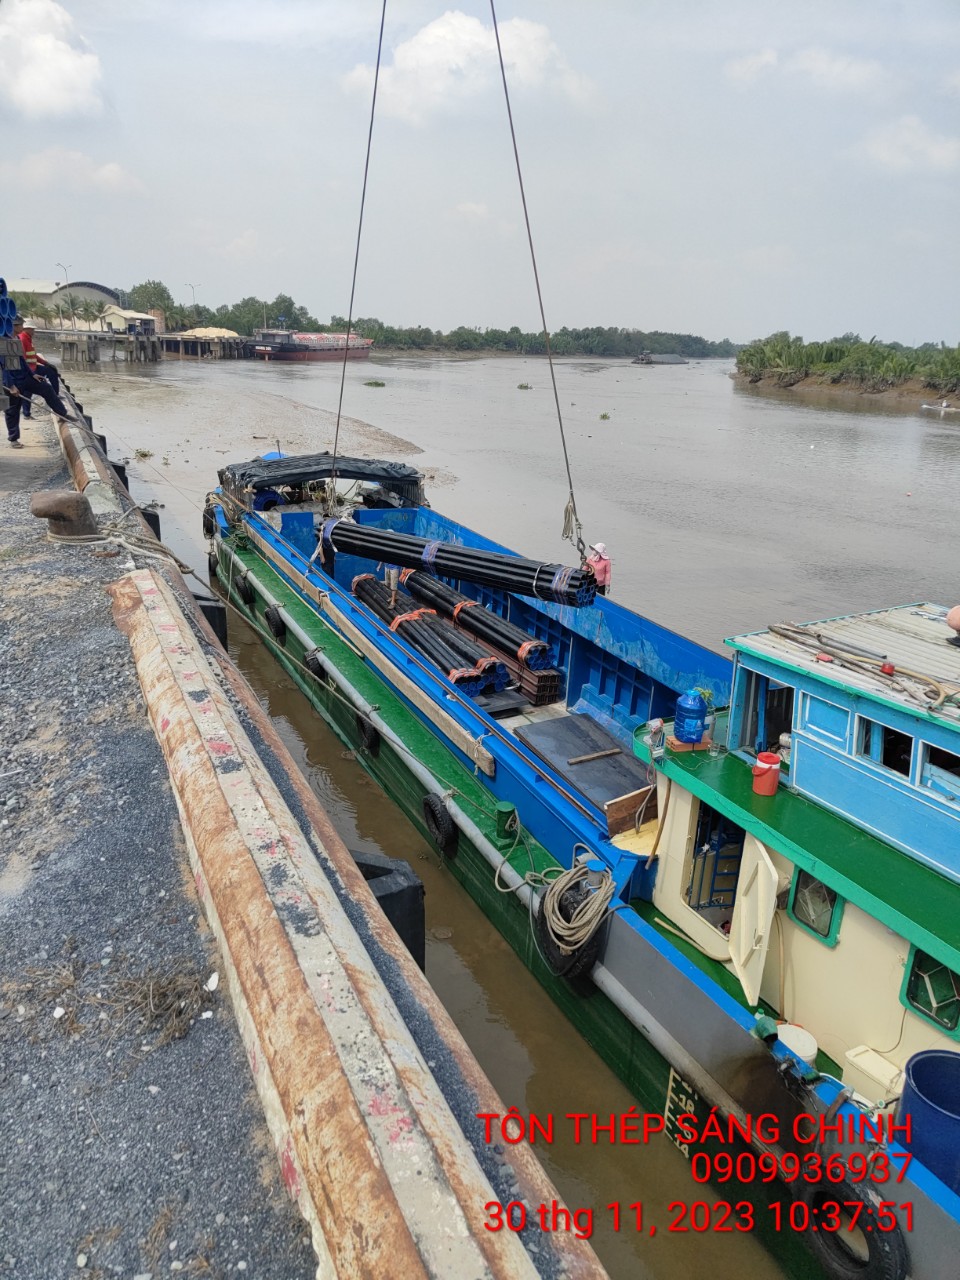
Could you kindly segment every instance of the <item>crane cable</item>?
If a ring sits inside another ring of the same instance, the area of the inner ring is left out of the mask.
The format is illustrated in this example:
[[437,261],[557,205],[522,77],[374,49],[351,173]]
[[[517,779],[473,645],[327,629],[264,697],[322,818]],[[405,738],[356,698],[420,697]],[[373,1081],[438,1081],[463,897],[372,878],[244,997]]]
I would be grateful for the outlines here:
[[342,364],[337,411],[331,475],[331,486],[335,486],[337,474],[336,466],[347,361],[349,356],[351,332],[360,247],[372,143],[372,137],[382,52],[386,7],[386,0],[383,0],[381,14],[380,26],[369,123],[359,216],[348,313],[346,339]]
[[556,407],[569,490],[569,496],[564,513],[563,538],[575,544],[583,562],[586,558],[587,548],[583,538],[581,523],[577,512],[572,475],[553,362],[549,331],[547,325],[536,259],[510,100],[494,0],[489,1],[513,149],[529,247],[554,398]]

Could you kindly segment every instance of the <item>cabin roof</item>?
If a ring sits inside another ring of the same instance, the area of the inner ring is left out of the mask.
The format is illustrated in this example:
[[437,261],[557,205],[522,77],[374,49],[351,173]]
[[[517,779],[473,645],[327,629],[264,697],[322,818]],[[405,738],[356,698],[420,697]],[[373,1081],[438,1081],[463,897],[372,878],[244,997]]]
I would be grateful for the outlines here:
[[[960,647],[947,642],[957,634],[946,624],[947,607],[928,603],[902,606],[802,624],[787,623],[729,639],[725,642],[738,650],[814,676],[818,680],[904,708],[914,714],[925,714],[955,726],[960,726]],[[895,669],[891,675],[881,672],[882,663],[892,663]],[[817,655],[832,657],[831,663]]]

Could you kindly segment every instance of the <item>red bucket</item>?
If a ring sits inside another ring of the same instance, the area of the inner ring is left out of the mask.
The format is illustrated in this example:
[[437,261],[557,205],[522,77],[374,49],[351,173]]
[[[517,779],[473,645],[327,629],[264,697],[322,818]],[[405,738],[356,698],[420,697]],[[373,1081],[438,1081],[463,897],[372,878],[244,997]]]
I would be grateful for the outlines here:
[[774,795],[778,788],[781,758],[772,752],[760,752],[752,769],[753,777],[753,790],[755,794],[770,796]]

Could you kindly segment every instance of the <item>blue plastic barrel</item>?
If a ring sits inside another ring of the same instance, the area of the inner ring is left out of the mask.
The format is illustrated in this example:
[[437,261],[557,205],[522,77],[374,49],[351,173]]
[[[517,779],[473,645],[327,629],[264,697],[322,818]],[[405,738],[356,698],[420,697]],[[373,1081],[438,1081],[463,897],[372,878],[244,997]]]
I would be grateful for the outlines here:
[[897,1107],[897,1123],[902,1125],[909,1114],[911,1127],[910,1142],[902,1142],[918,1160],[955,1192],[960,1194],[960,1053],[947,1050],[926,1050],[914,1055],[907,1061],[903,1091]]
[[704,737],[707,705],[702,695],[695,689],[691,689],[677,699],[674,726],[674,735],[681,743],[699,743]]

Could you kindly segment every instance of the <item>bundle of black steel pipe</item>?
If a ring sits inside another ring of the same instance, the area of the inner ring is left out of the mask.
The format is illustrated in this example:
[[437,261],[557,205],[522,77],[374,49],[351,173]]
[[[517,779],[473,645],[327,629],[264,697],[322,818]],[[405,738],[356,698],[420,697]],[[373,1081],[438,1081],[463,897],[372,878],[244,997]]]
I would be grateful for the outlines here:
[[344,519],[329,519],[323,523],[320,534],[324,552],[333,551],[408,568],[421,569],[431,574],[507,590],[518,594],[576,607],[590,606],[595,600],[596,583],[591,570],[544,563],[502,553],[461,546],[437,540],[431,541]]
[[358,598],[416,649],[432,662],[459,688],[471,697],[477,696],[489,682],[484,674],[472,667],[466,667],[460,655],[429,626],[429,611],[418,608],[412,598],[405,595],[401,598],[409,608],[390,605],[390,590],[371,575],[361,575],[353,581],[353,589]]
[[[502,661],[458,630],[446,619],[432,613],[425,616],[424,620],[439,636],[443,642],[460,654],[465,664],[472,664],[474,669],[484,678],[485,682],[498,691],[506,687],[510,680],[510,674]],[[417,602],[408,597],[411,607],[415,608]]]
[[515,657],[531,670],[543,670],[555,667],[555,660],[547,642],[535,639],[514,624],[478,604],[446,584],[420,571],[408,570],[402,576],[403,584],[415,598],[435,609],[441,614],[456,621],[458,626],[499,649]]

